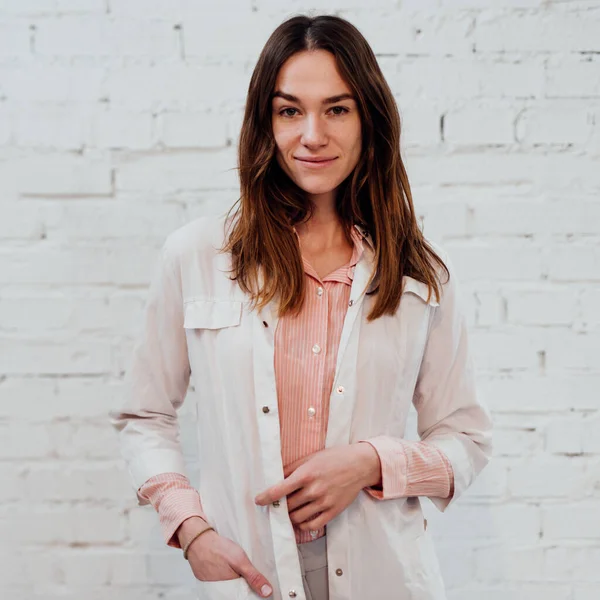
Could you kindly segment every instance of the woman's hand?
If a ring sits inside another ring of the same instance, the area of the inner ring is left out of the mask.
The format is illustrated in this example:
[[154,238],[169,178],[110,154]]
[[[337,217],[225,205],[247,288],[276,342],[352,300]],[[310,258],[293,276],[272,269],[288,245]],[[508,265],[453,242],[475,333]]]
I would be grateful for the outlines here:
[[[231,540],[220,535],[214,531],[207,531],[193,541],[188,550],[188,559],[195,577],[202,581],[226,581],[244,577],[251,588],[262,597],[267,598],[272,594],[272,589],[267,579],[253,566],[244,550],[237,544]],[[194,534],[207,526],[206,522],[197,516],[183,522],[178,531],[178,538],[182,547],[192,538]]]
[[302,530],[317,530],[324,526],[352,503],[362,488],[379,484],[381,474],[381,467],[377,452],[369,443],[361,442],[351,445],[328,448],[303,458],[287,466],[284,470],[285,481],[274,485],[254,498],[257,505],[266,505],[287,496],[288,511],[292,522]]

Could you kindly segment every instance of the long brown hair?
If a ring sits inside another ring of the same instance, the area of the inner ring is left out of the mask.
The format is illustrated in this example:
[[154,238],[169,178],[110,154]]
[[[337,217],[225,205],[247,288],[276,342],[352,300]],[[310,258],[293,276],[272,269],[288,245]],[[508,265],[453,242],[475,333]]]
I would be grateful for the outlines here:
[[[283,172],[275,158],[277,150],[271,123],[272,96],[279,69],[295,53],[307,50],[326,50],[334,56],[341,76],[356,95],[361,119],[362,152],[355,169],[340,185],[336,193],[336,211],[347,238],[352,226],[356,224],[369,231],[375,250],[375,272],[371,279],[377,296],[372,310],[367,319],[371,321],[385,314],[394,314],[400,303],[403,275],[408,275],[427,284],[430,297],[433,287],[438,303],[441,292],[431,258],[449,273],[447,267],[424,238],[416,218],[408,179],[400,153],[400,118],[393,95],[380,69],[371,47],[356,27],[341,17],[324,16],[295,16],[280,24],[268,39],[260,55],[250,80],[238,149],[238,164],[241,196],[228,212],[226,222],[233,224],[221,252],[231,252],[233,277],[259,309],[278,296],[278,314],[298,314],[303,305],[305,292],[304,271],[299,244],[292,227],[311,218],[311,206],[306,193]],[[264,278],[259,290],[257,274],[262,267]],[[239,204],[233,219],[229,222],[230,212]]]

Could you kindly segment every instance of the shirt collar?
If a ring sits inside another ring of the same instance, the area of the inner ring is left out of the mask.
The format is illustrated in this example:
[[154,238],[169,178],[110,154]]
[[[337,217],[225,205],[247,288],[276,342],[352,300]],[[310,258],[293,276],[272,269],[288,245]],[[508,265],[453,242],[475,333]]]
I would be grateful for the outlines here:
[[[325,280],[332,280],[339,281],[350,284],[354,278],[354,273],[356,265],[362,258],[365,251],[373,252],[373,243],[367,230],[356,224],[351,229],[350,234],[353,241],[353,252],[350,260],[346,267],[345,272],[339,272],[339,270],[327,276]],[[303,259],[304,266],[316,276],[309,264]],[[293,226],[294,231],[298,237],[297,229]]]

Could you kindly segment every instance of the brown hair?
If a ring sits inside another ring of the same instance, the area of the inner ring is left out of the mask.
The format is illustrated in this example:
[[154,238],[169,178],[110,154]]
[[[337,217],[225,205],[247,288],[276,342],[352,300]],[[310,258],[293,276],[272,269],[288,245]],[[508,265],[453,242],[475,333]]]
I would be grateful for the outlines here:
[[[403,275],[408,275],[427,284],[430,296],[433,287],[438,303],[441,292],[430,259],[434,259],[449,273],[447,267],[424,238],[416,218],[408,179],[400,154],[400,118],[393,95],[380,69],[371,47],[356,27],[341,17],[324,16],[295,16],[280,24],[268,39],[260,55],[250,80],[238,150],[238,164],[241,196],[226,214],[228,218],[237,204],[236,219],[221,251],[232,253],[232,276],[260,309],[275,297],[279,298],[279,314],[298,314],[304,302],[304,271],[299,244],[292,227],[311,218],[311,206],[306,194],[282,171],[275,158],[277,150],[271,123],[272,95],[279,70],[286,60],[299,51],[326,50],[335,57],[339,72],[356,96],[361,120],[362,152],[355,169],[339,186],[336,195],[336,210],[347,237],[352,226],[356,224],[369,231],[375,250],[375,271],[370,283],[375,284],[376,302],[367,319],[371,321],[385,314],[394,314],[400,303]],[[263,286],[258,290],[258,269],[263,268]]]

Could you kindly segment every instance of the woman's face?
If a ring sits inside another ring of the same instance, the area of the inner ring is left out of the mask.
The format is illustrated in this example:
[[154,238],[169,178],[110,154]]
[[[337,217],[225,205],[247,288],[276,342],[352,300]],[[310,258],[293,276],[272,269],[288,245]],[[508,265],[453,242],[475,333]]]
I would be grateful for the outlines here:
[[[282,66],[277,77],[272,105],[272,125],[277,148],[277,162],[290,178],[315,201],[321,196],[333,199],[335,190],[352,171],[358,162],[361,150],[361,123],[357,105],[350,89],[338,72],[334,56],[325,50],[299,52],[288,59]],[[305,159],[330,159],[322,163],[309,162]]]

